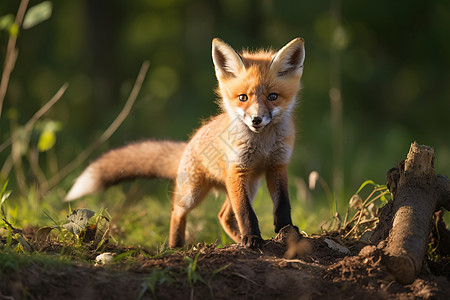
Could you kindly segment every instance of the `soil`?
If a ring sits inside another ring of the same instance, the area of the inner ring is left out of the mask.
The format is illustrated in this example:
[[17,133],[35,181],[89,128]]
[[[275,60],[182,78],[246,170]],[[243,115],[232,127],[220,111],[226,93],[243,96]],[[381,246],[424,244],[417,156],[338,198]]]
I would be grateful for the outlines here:
[[[8,274],[2,273],[0,280],[0,299],[214,299],[376,299],[450,299],[450,258],[441,258],[437,261],[426,261],[417,279],[411,285],[402,285],[396,282],[384,266],[382,255],[377,248],[352,239],[345,239],[337,232],[317,236],[300,238],[292,236],[292,228],[285,228],[274,239],[266,240],[262,250],[253,250],[244,248],[238,245],[231,245],[219,248],[214,245],[198,244],[185,250],[150,257],[143,249],[134,248],[136,254],[133,258],[105,265],[95,266],[91,263],[75,263],[62,266],[47,266],[31,263],[25,267]],[[53,254],[62,252],[62,246],[54,242],[44,245],[33,245],[43,252]],[[131,249],[107,245],[106,250],[117,256]],[[350,251],[345,254],[328,246],[331,241],[345,247]],[[93,260],[100,253],[94,250],[84,259]]]

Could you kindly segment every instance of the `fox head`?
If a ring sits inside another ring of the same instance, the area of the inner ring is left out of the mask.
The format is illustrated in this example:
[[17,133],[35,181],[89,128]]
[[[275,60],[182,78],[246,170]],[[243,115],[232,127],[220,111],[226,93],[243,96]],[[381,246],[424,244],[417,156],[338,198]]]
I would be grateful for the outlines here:
[[218,85],[217,93],[221,98],[221,107],[228,114],[244,122],[252,132],[259,133],[267,126],[283,119],[286,114],[290,114],[295,103],[296,96],[300,88],[300,81],[303,70],[303,65],[305,54],[303,38],[297,38],[293,40],[277,52],[269,51],[249,52],[245,51],[240,54],[222,40],[215,38],[212,42],[212,54]]

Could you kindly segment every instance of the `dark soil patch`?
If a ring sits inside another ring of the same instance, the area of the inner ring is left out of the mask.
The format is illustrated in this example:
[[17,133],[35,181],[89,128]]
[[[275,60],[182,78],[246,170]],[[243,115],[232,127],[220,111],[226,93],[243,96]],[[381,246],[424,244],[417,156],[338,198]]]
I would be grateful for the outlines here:
[[[375,247],[367,247],[359,254],[364,245],[356,241],[343,239],[337,233],[319,236],[302,238],[299,245],[290,243],[285,231],[273,239],[266,241],[263,251],[251,250],[235,245],[218,248],[213,245],[198,244],[186,250],[148,258],[145,252],[135,248],[120,248],[109,245],[106,250],[118,254],[131,250],[136,250],[133,259],[114,263],[104,266],[95,266],[89,263],[76,263],[60,266],[45,266],[34,262],[7,274],[3,273],[0,279],[0,299],[140,299],[225,299],[450,299],[450,291],[449,262],[448,258],[426,264],[418,278],[412,284],[403,286],[394,280],[382,263],[382,256]],[[350,249],[350,253],[346,254],[330,249],[324,239],[332,240]],[[62,253],[62,247],[56,243],[39,246],[41,251],[49,253]],[[90,250],[85,253],[85,259],[90,260],[100,253]],[[290,254],[291,258],[285,258],[286,253]]]

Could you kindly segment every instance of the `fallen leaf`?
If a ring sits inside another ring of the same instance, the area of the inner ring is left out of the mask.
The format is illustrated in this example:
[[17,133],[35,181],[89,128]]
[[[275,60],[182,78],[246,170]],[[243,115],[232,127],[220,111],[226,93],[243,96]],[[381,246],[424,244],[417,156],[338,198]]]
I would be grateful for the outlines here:
[[35,235],[35,238],[36,242],[44,242],[47,240],[50,233],[54,228],[53,226],[47,226],[38,229]]
[[68,223],[62,226],[70,232],[78,236],[82,230],[83,230],[87,227],[89,219],[96,214],[92,210],[86,209],[75,209],[72,213],[72,214],[68,216]]

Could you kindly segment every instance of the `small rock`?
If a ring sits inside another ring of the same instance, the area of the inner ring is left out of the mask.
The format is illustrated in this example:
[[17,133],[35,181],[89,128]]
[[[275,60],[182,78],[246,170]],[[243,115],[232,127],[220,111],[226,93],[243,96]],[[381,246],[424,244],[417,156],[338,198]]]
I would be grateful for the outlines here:
[[110,252],[106,252],[97,256],[95,260],[96,262],[95,266],[96,265],[102,265],[110,263],[113,261],[113,254]]
[[340,252],[344,254],[349,254],[350,252],[351,251],[347,248],[337,243],[330,239],[326,238],[323,240],[327,243],[328,247],[332,249],[333,250]]

